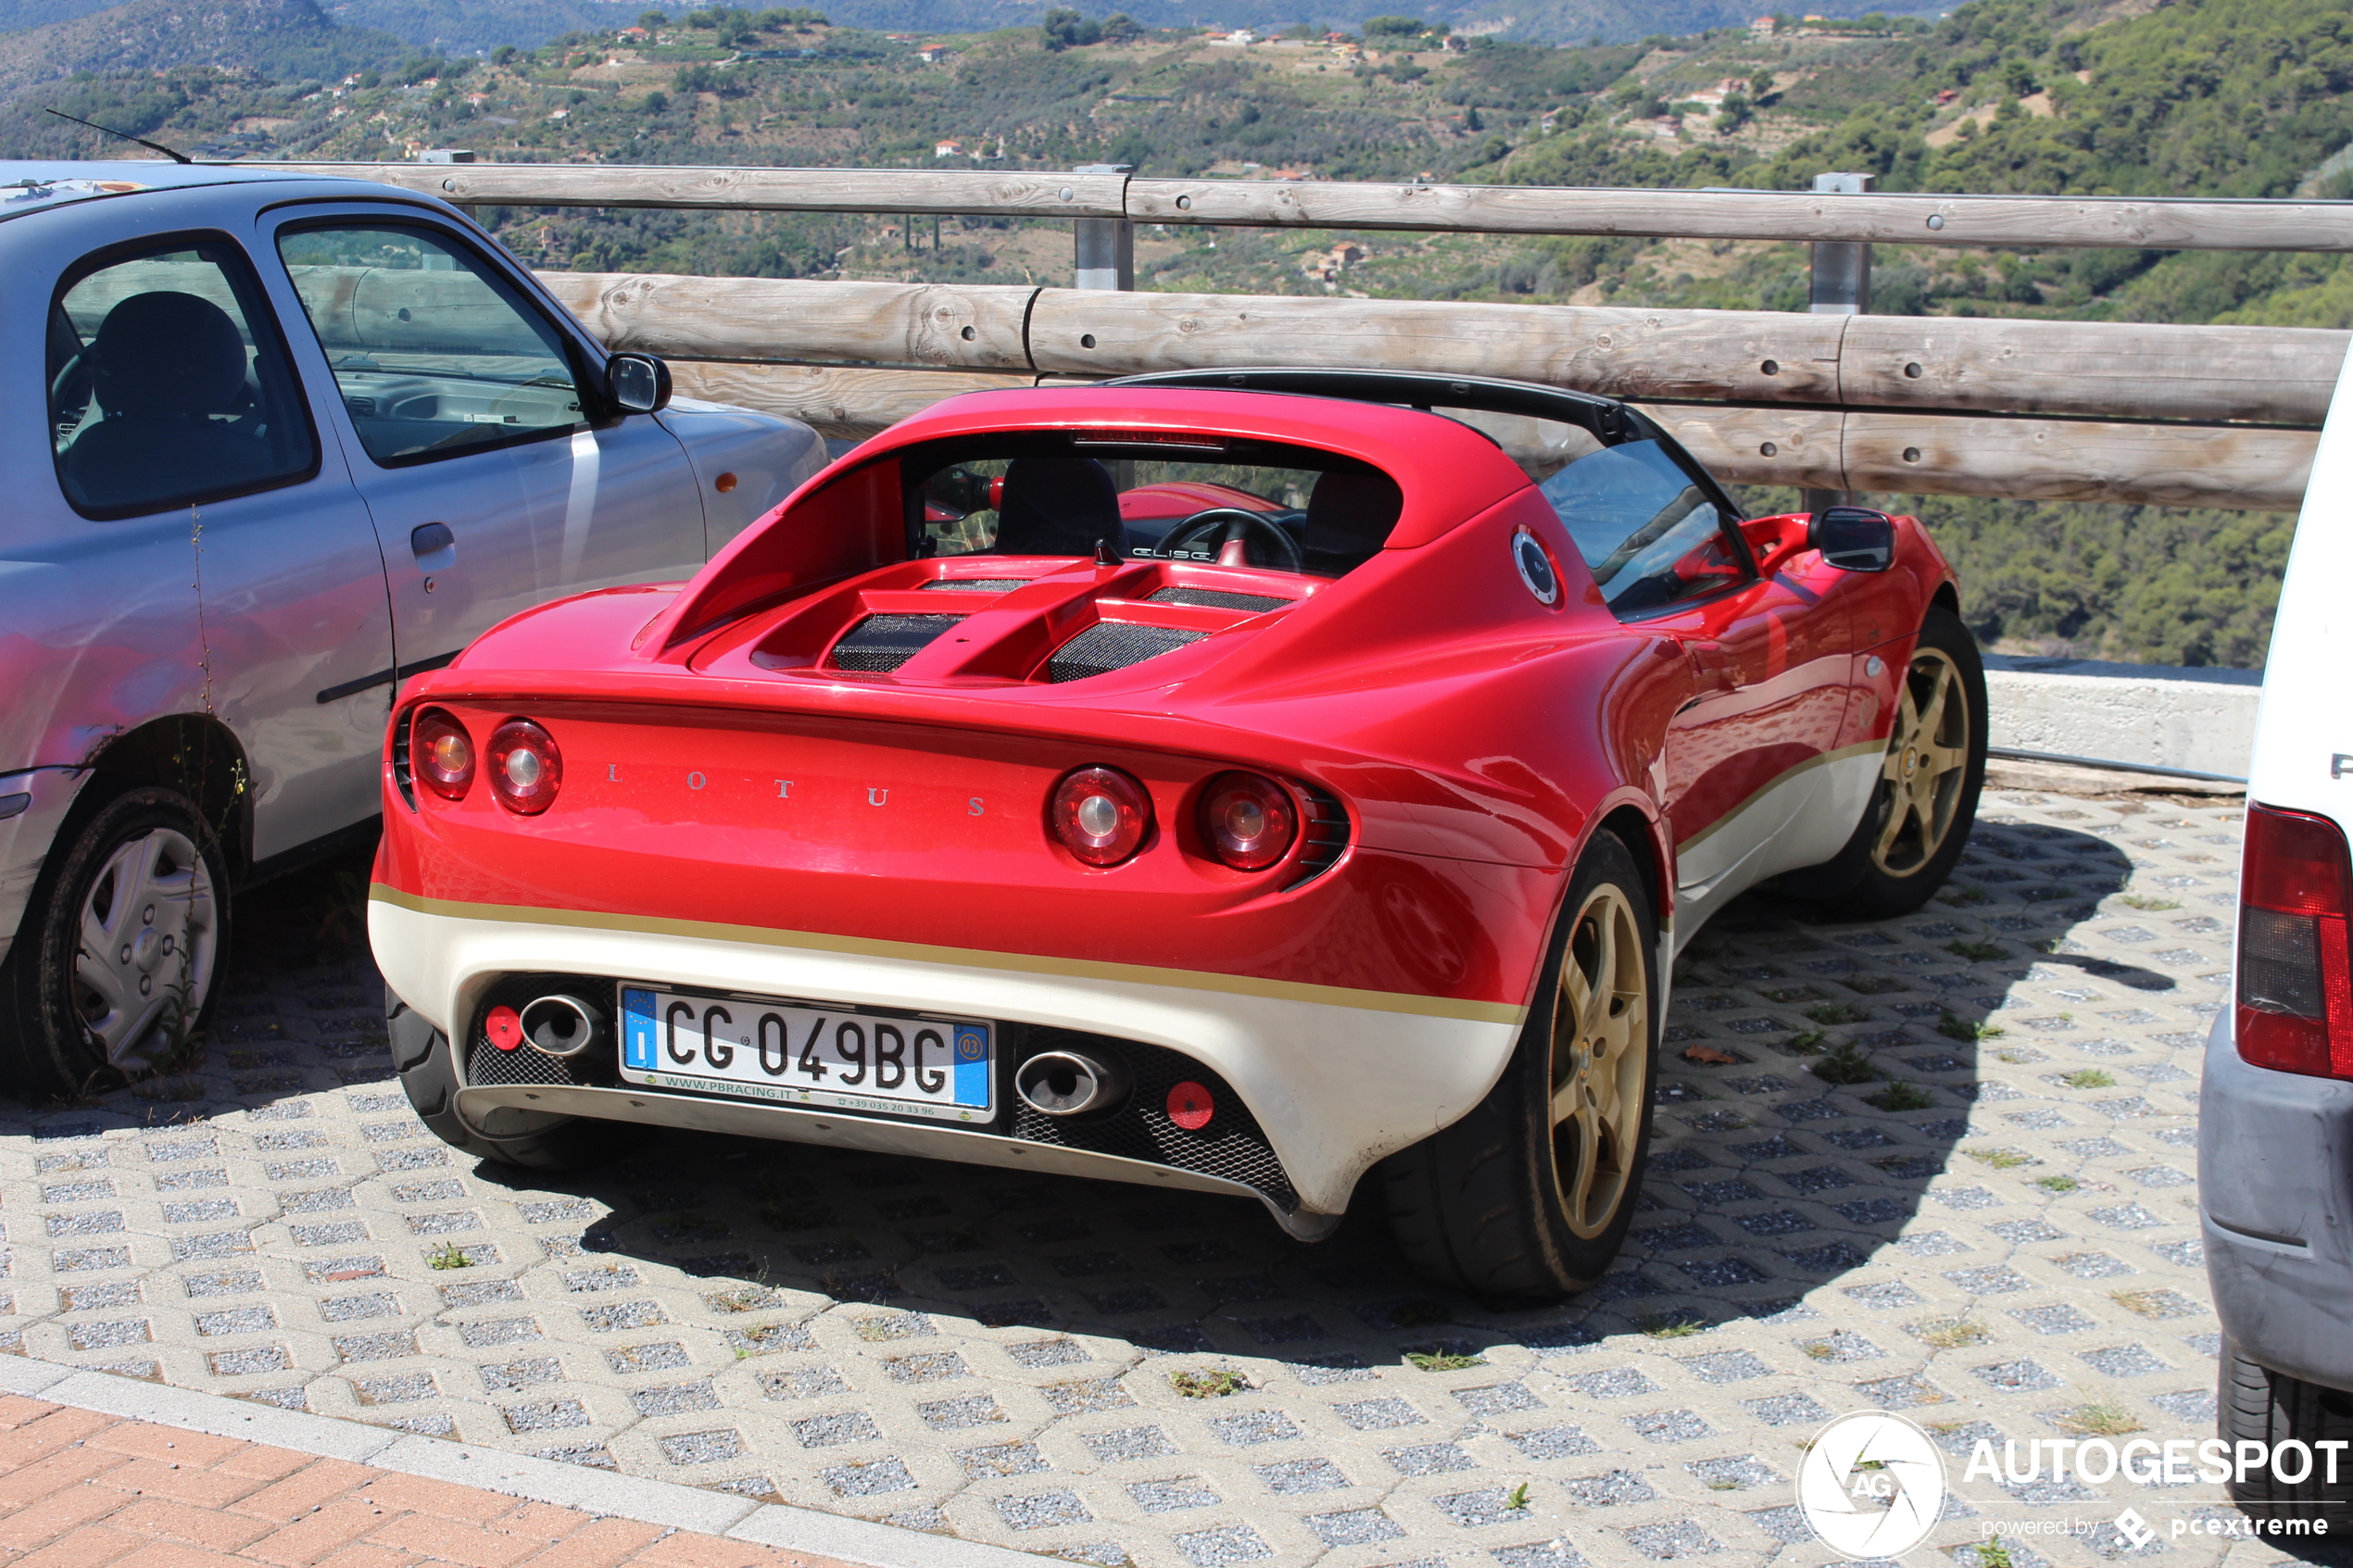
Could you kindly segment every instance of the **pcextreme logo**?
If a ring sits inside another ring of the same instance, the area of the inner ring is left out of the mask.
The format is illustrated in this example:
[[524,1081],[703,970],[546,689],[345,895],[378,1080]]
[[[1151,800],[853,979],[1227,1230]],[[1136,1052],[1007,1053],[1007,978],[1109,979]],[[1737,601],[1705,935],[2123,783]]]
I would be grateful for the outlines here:
[[1907,1420],[1886,1411],[1854,1412],[1832,1421],[1816,1437],[1799,1466],[1795,1498],[1802,1514],[1822,1541],[1848,1559],[1893,1559],[1920,1544],[1939,1519],[1946,1488],[1943,1459],[1926,1433]]

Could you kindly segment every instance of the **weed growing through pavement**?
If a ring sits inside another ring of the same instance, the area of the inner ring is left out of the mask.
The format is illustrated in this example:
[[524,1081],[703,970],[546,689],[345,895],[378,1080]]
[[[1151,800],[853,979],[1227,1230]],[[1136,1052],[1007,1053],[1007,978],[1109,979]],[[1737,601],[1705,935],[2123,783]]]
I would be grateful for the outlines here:
[[1784,1049],[1793,1054],[1816,1054],[1825,1049],[1826,1033],[1819,1029],[1799,1032],[1783,1044]]
[[473,1261],[461,1247],[454,1243],[445,1242],[428,1251],[427,1258],[428,1265],[434,1270],[458,1270],[473,1266]]
[[2006,957],[2006,950],[1999,945],[1989,941],[1957,939],[1947,944],[1947,950],[1970,961],[1991,961]]
[[1235,1370],[1220,1368],[1204,1371],[1181,1371],[1169,1374],[1169,1384],[1179,1396],[1190,1399],[1224,1398],[1249,1388],[1251,1385],[1242,1374]]
[[1829,1002],[1808,1009],[1806,1016],[1818,1023],[1829,1025],[1867,1022],[1871,1017],[1868,1010],[1851,1003],[1842,1002]]
[[1977,1545],[1976,1549],[1977,1568],[2014,1568],[2011,1554],[1999,1537],[1995,1536]]
[[2033,1185],[2052,1194],[2064,1194],[2078,1191],[2082,1184],[2074,1177],[2062,1174],[2053,1174],[2033,1179]]
[[2155,912],[2179,909],[2183,907],[2178,901],[2138,895],[2124,895],[2117,897],[2116,902],[2135,909]]
[[1425,1372],[1449,1372],[1487,1365],[1486,1359],[1482,1356],[1435,1349],[1404,1352],[1404,1361]]
[[1964,1042],[1973,1042],[2002,1037],[2007,1032],[2003,1027],[1987,1022],[1966,1020],[1947,1010],[1943,1012],[1936,1026],[1939,1033],[1949,1038]]
[[2107,1088],[2116,1086],[2117,1080],[2111,1073],[2100,1069],[2081,1069],[2061,1075],[2060,1082],[2070,1087],[2079,1089]]
[[1809,1069],[1813,1074],[1832,1085],[1849,1085],[1873,1082],[1879,1075],[1860,1048],[1850,1042],[1840,1045]]
[[2008,1169],[2040,1163],[2038,1159],[2013,1148],[1996,1147],[1965,1150],[1969,1157],[1995,1169]]
[[2140,1316],[2160,1319],[2177,1314],[2173,1292],[2162,1290],[2141,1290],[2111,1292],[2111,1299]]
[[1507,1511],[1520,1511],[1528,1508],[1529,1498],[1529,1483],[1523,1481],[1514,1486],[1506,1498],[1504,1506]]
[[1866,1098],[1868,1103],[1886,1111],[1905,1111],[1929,1109],[1936,1103],[1934,1095],[1929,1090],[1899,1079],[1891,1079],[1881,1091]]
[[1689,1317],[1670,1318],[1659,1315],[1649,1315],[1640,1320],[1638,1325],[1643,1334],[1654,1338],[1677,1338],[1695,1336],[1705,1332],[1708,1326],[1703,1320]]
[[2145,1430],[2145,1425],[2124,1407],[2113,1402],[2095,1401],[2057,1416],[2055,1424],[2064,1430],[2085,1436],[2109,1437],[2120,1436]]
[[1916,1326],[1913,1331],[1916,1336],[1931,1348],[1943,1349],[1957,1348],[1984,1342],[1991,1337],[1989,1331],[1982,1326],[1965,1318],[1948,1318],[1930,1321]]

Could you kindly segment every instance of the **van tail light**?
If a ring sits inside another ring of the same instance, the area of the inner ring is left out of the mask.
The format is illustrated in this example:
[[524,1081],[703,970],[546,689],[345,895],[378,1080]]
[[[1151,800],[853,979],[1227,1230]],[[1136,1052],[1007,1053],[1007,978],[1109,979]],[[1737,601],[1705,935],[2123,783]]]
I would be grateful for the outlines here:
[[1151,797],[1139,782],[1119,770],[1097,766],[1079,769],[1063,778],[1051,797],[1048,813],[1050,832],[1076,858],[1088,866],[1110,867],[1126,861],[1140,849],[1153,822]]
[[1288,854],[1298,835],[1300,811],[1290,793],[1272,780],[1252,772],[1230,771],[1211,778],[1201,797],[1200,826],[1208,847],[1220,862],[1238,871],[1259,871],[1277,864]]
[[2353,863],[2343,831],[2326,817],[2249,804],[2242,879],[2235,1023],[2237,1050],[2251,1065],[2296,1073],[2353,1079],[2353,968],[2348,965],[2348,919],[2353,917]]
[[495,730],[486,749],[488,771],[493,790],[500,804],[514,813],[529,816],[542,813],[551,805],[561,785],[562,767],[560,753],[547,731],[529,720],[510,719]]
[[452,801],[463,799],[476,773],[475,753],[468,732],[453,715],[439,708],[427,708],[417,713],[411,729],[410,759],[413,777],[440,797]]

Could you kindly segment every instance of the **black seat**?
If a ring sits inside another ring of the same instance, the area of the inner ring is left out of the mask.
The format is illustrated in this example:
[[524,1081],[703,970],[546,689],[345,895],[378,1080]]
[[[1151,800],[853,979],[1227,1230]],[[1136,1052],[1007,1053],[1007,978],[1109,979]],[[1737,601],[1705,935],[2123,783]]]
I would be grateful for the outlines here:
[[1403,494],[1396,483],[1384,473],[1368,470],[1333,470],[1319,476],[1311,494],[1303,525],[1302,552],[1308,571],[1336,577],[1363,564],[1381,549],[1402,513]]
[[1120,513],[1116,484],[1104,466],[1091,458],[1022,458],[1008,464],[1000,498],[997,538],[990,554],[1026,556],[1093,556],[1100,542],[1107,545],[1115,558],[1125,558],[1128,548],[1127,533]]
[[254,436],[211,417],[231,412],[247,390],[248,358],[238,327],[221,307],[195,295],[159,290],[130,297],[111,308],[86,351],[93,376],[93,395],[104,417],[82,430],[62,457],[63,477],[76,499],[93,508],[108,509],[170,498],[231,491],[268,476],[271,455]]

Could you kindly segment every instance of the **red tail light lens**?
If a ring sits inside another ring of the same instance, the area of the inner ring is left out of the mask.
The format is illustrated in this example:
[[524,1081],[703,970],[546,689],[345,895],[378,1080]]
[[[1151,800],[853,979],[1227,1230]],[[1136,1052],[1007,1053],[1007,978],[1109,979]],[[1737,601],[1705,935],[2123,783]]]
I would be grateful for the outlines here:
[[464,798],[475,774],[475,754],[469,734],[454,716],[440,709],[427,708],[417,714],[411,731],[410,749],[412,775],[436,795],[452,802]]
[[1133,857],[1141,847],[1153,822],[1151,797],[1140,783],[1121,771],[1101,766],[1079,769],[1062,779],[1051,799],[1048,812],[1050,832],[1074,857],[1092,867],[1114,866]]
[[1236,771],[1217,775],[1210,781],[1202,797],[1199,821],[1204,839],[1219,861],[1237,870],[1259,871],[1277,863],[1287,854],[1298,836],[1299,809],[1290,793],[1276,782],[1257,774]]
[[2348,966],[2348,917],[2353,917],[2353,863],[2343,831],[2325,817],[2250,804],[2247,813],[2242,883],[2235,1028],[2239,1055],[2254,1065],[2290,1073],[2353,1079],[2353,967]]
[[504,722],[493,733],[487,749],[488,772],[494,792],[501,805],[521,815],[537,815],[549,808],[560,788],[562,772],[561,756],[553,739],[544,728],[528,720],[515,719]]

